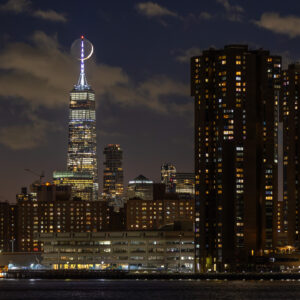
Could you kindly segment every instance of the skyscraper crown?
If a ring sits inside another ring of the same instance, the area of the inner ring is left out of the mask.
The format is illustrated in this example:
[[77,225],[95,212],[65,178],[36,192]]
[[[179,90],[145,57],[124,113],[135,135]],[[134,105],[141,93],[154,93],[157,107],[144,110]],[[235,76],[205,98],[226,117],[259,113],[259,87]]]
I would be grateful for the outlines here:
[[[75,85],[75,89],[78,90],[84,90],[91,89],[87,81],[85,73],[85,60],[86,60],[91,57],[91,56],[93,52],[93,46],[89,41],[84,38],[84,36],[81,36],[80,43],[80,73],[77,85]],[[85,49],[88,45],[90,48],[90,53],[85,53]]]

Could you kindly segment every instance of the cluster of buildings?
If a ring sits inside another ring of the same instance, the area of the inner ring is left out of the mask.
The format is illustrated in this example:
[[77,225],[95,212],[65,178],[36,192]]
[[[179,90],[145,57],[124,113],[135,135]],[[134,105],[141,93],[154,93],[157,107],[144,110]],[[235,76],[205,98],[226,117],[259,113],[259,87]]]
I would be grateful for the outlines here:
[[[300,126],[299,122],[300,64],[293,64],[283,71],[281,57],[272,55],[266,49],[250,50],[246,45],[230,45],[220,49],[208,49],[200,55],[191,58],[191,93],[194,98],[195,110],[195,173],[180,173],[170,162],[161,166],[161,182],[156,183],[142,175],[131,180],[125,188],[122,164],[123,153],[120,145],[112,144],[104,148],[103,193],[99,194],[96,139],[95,94],[86,81],[82,59],[79,81],[70,94],[69,136],[67,170],[53,172],[53,183],[34,183],[29,191],[23,189],[17,196],[17,204],[0,203],[0,252],[33,252],[42,253],[42,265],[55,269],[97,269],[154,270],[196,272],[236,270],[245,270],[263,262],[278,261],[285,255],[296,254],[299,246],[300,170]],[[81,45],[84,52],[84,38]],[[299,261],[300,256],[292,261]]]
[[[52,183],[36,183],[31,186],[29,191],[24,187],[17,196],[17,204],[12,204],[5,202],[0,203],[0,253],[42,253],[42,266],[49,268],[92,268],[109,269],[114,268],[129,269],[148,268],[153,269],[155,265],[158,269],[169,270],[182,269],[191,272],[194,258],[193,253],[189,253],[189,258],[183,258],[181,267],[178,261],[171,263],[170,252],[178,256],[175,260],[179,260],[179,251],[186,251],[184,247],[185,243],[191,248],[194,244],[192,223],[194,218],[194,196],[187,194],[173,194],[165,192],[165,183],[155,183],[141,175],[129,182],[127,199],[123,199],[124,203],[122,207],[116,207],[106,200],[83,200],[73,194],[71,185],[59,185]],[[133,249],[137,238],[146,240],[142,243],[156,243],[153,245],[164,245],[164,252],[155,261],[148,246],[139,247],[140,250]],[[167,247],[166,236],[169,238],[175,235],[179,238],[185,236],[188,240],[180,242],[180,250],[171,247]],[[73,261],[80,253],[92,253],[94,258],[86,254],[77,263]],[[103,251],[110,254],[100,258],[99,254],[103,245],[113,245],[110,247],[106,247]],[[118,239],[124,239],[124,243],[117,244],[111,241],[111,237],[118,237]],[[121,253],[120,247],[126,248],[121,256],[112,255]],[[48,257],[54,257],[60,261],[56,263]],[[63,249],[52,245],[64,245]],[[132,255],[140,252],[140,255]],[[167,262],[162,263],[165,258]],[[97,263],[90,262],[97,260]],[[150,262],[146,262],[149,258]]]
[[283,70],[281,57],[272,55],[266,49],[250,50],[244,45],[230,45],[218,50],[210,49],[197,56],[191,58],[191,93],[194,98],[195,110],[195,175],[196,181],[195,192],[196,196],[195,207],[195,253],[196,271],[236,269],[245,268],[259,257],[266,256],[274,256],[275,253],[299,248],[299,150],[299,116],[300,64],[290,65],[287,70]]
[[122,162],[123,152],[119,144],[108,144],[104,150],[103,186],[102,193],[99,192],[98,167],[96,140],[96,119],[95,94],[85,78],[84,50],[85,38],[81,38],[81,64],[79,80],[70,93],[67,166],[66,170],[53,171],[53,182],[34,182],[29,189],[23,188],[17,196],[16,204],[0,203],[0,250],[2,254],[9,253],[30,253],[40,254],[39,262],[43,267],[55,269],[151,269],[192,271],[194,267],[194,238],[193,231],[195,182],[194,173],[178,173],[172,164],[163,164],[161,171],[162,180],[158,184],[141,175],[130,181],[125,189]]

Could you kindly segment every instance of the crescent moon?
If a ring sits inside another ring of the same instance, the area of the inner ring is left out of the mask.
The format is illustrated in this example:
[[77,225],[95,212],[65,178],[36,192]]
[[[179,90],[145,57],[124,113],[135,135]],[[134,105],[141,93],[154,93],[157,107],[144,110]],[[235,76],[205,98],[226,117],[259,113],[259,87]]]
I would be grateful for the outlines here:
[[82,60],[87,60],[88,59],[92,56],[94,49],[93,45],[91,44],[92,47],[91,50],[90,54],[85,58]]

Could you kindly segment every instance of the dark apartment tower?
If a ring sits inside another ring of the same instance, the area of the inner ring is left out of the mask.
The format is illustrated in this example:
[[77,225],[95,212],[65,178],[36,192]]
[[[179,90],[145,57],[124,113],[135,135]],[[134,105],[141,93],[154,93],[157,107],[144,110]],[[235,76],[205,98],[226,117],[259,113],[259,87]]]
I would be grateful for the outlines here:
[[9,227],[10,227],[8,215],[9,215],[9,208],[10,206],[8,202],[0,202],[0,252],[8,252],[10,247],[9,231]]
[[273,250],[276,245],[276,230],[275,226],[277,206],[277,140],[278,106],[280,86],[281,58],[277,56],[271,56],[269,52],[261,49],[254,51],[250,50],[244,45],[231,45],[219,50],[211,49],[205,51],[199,56],[191,58],[191,94],[195,100],[195,176],[196,182],[195,223],[196,271],[215,270],[221,271],[227,268],[237,268],[248,262],[252,255],[267,253]]
[[13,252],[18,251],[17,244],[16,246],[17,234],[17,206],[12,204],[10,204],[7,202],[0,202],[0,253],[3,252]]
[[283,71],[282,82],[282,105],[281,103],[282,110],[280,115],[283,126],[283,199],[277,225],[277,230],[286,236],[286,245],[295,246],[299,246],[299,238],[300,225],[299,221],[300,193],[300,106],[300,63],[289,65],[287,70]]
[[118,205],[119,202],[122,201],[123,193],[124,190],[123,177],[122,158],[123,152],[119,144],[109,144],[104,150],[105,159],[104,164],[105,165],[103,177],[103,199],[107,201],[112,204]]

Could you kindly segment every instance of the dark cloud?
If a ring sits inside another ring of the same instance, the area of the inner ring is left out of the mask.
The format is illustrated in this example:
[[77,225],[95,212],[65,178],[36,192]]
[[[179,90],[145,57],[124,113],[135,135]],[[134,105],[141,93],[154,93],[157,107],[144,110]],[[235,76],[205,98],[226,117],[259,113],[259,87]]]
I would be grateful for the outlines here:
[[37,10],[33,12],[33,15],[36,17],[47,20],[57,22],[67,22],[67,19],[64,14],[59,13],[53,10],[47,10],[45,11],[41,10]]
[[238,5],[234,5],[230,4],[229,0],[217,0],[217,2],[223,6],[226,12],[224,15],[225,19],[230,20],[228,21],[238,22],[242,21],[243,17],[244,10],[242,6]]
[[240,13],[244,12],[244,11],[243,7],[242,7],[238,5],[231,5],[228,0],[217,0],[217,2],[221,4],[225,9],[226,11],[231,12]]
[[57,22],[67,22],[67,19],[65,15],[61,13],[55,11],[51,9],[49,10],[42,10],[38,9],[36,10],[32,8],[32,2],[29,0],[8,0],[8,2],[0,6],[0,11],[6,12],[10,12],[18,14],[21,13],[25,13],[31,16],[50,21]]
[[6,4],[0,5],[0,10],[3,11],[17,13],[21,13],[29,10],[29,9],[31,5],[31,1],[27,0],[8,0]]
[[269,12],[262,14],[260,20],[254,21],[254,23],[258,26],[276,33],[287,35],[291,38],[294,38],[300,36],[300,17],[295,16],[291,15],[287,16],[281,16],[277,13],[273,12]]
[[214,16],[211,14],[205,11],[201,12],[199,15],[199,19],[202,20],[209,20],[213,18]]
[[28,120],[25,124],[21,124],[9,126],[1,127],[0,132],[0,143],[5,146],[13,150],[17,150],[32,149],[38,147],[42,145],[46,142],[47,138],[47,133],[50,131],[57,131],[62,129],[54,122],[50,122],[46,120],[39,118],[34,114],[30,113],[27,113]]
[[170,10],[156,3],[149,1],[150,2],[146,2],[138,3],[136,6],[137,11],[142,14],[150,18],[156,17],[169,16],[175,17],[179,17],[177,13]]
[[176,55],[176,59],[178,62],[185,63],[190,62],[191,57],[199,55],[201,55],[202,52],[200,48],[197,47],[194,47],[184,50],[177,51],[179,52],[177,56]]

